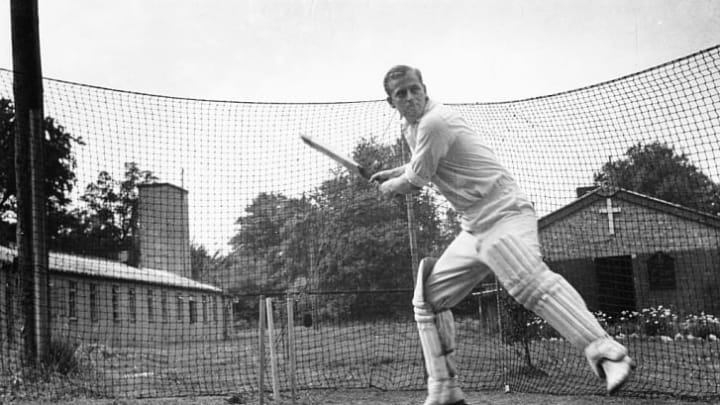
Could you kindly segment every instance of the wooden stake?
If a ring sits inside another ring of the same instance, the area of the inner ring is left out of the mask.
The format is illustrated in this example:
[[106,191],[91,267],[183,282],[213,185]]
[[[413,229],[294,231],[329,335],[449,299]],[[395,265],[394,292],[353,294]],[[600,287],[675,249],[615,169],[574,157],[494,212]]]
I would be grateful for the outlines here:
[[265,363],[265,355],[264,335],[266,314],[265,313],[265,297],[261,295],[259,299],[259,322],[258,327],[259,349],[259,367],[258,380],[259,404],[264,405],[264,385]]
[[266,310],[268,325],[268,341],[269,339],[271,373],[273,392],[273,396],[274,400],[279,401],[280,397],[278,384],[279,376],[278,378],[277,356],[274,341],[274,320],[272,298],[268,297],[266,300]]
[[289,371],[290,375],[292,404],[295,405],[296,389],[296,362],[294,324],[294,299],[292,295],[288,294],[287,297],[288,331],[288,348],[290,363],[290,369]]

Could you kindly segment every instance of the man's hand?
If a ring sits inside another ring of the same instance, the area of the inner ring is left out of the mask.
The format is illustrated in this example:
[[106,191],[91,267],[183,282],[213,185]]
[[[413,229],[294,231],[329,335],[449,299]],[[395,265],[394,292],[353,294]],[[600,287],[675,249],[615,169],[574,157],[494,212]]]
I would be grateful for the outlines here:
[[404,166],[396,167],[396,168],[384,170],[377,172],[371,176],[369,180],[372,182],[383,183],[390,179],[398,177],[404,173]]

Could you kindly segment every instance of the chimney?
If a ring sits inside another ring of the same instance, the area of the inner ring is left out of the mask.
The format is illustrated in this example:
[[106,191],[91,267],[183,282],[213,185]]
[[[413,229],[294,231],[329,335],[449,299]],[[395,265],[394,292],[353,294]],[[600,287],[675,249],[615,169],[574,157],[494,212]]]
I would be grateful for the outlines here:
[[168,183],[138,184],[139,192],[138,210],[139,260],[139,267],[157,269],[171,272],[187,278],[191,278],[191,268],[187,190]]

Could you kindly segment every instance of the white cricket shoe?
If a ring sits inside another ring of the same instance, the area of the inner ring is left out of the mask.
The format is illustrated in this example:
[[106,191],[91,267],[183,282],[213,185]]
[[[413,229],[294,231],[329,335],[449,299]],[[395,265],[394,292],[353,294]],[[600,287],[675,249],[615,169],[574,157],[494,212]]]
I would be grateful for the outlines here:
[[448,379],[436,380],[431,377],[428,380],[428,395],[423,405],[461,405],[465,404],[464,395],[455,377],[452,377]]
[[625,347],[610,337],[606,337],[592,342],[585,350],[586,357],[591,367],[597,376],[606,381],[607,389],[608,394],[612,394],[622,387],[627,381],[632,371],[635,367],[635,363],[628,355]]

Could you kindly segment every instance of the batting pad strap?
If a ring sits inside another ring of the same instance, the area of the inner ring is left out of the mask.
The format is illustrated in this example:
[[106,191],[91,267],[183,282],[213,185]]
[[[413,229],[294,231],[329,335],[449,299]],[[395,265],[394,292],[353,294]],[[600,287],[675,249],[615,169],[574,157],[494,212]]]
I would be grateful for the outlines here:
[[429,377],[437,381],[441,381],[449,379],[457,374],[456,367],[451,355],[445,353],[438,331],[434,322],[418,322],[417,325],[426,368]]
[[414,318],[417,323],[429,323],[435,325],[436,319],[436,315],[433,313],[423,308],[419,307],[414,307]]

